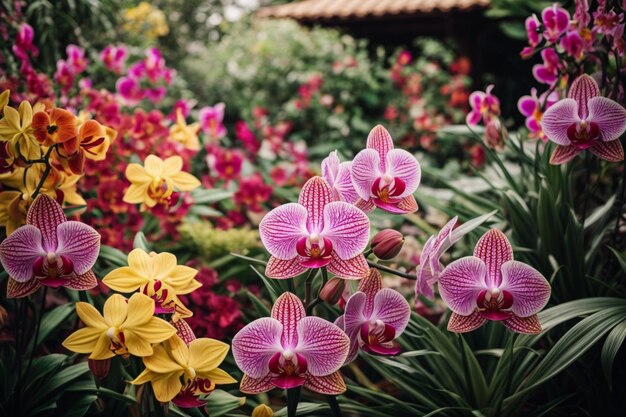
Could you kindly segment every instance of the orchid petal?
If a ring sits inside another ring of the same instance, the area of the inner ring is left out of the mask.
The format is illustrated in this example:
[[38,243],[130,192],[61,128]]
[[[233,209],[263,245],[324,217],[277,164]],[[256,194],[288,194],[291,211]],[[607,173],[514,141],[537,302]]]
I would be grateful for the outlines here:
[[552,141],[560,145],[570,145],[570,140],[567,134],[567,130],[572,124],[576,123],[580,120],[578,116],[578,103],[574,100],[570,98],[566,98],[556,103],[548,109],[545,112],[542,119],[542,128],[547,137]]
[[365,213],[356,207],[346,202],[330,202],[324,209],[324,229],[320,235],[329,239],[332,243],[334,250],[341,259],[345,260],[350,259],[363,252],[367,245],[369,240],[370,228],[369,220]]
[[421,177],[421,171],[419,163],[413,155],[407,151],[402,149],[393,149],[388,152],[386,157],[387,167],[387,173],[393,177],[402,180],[405,184],[405,190],[398,197],[402,198],[413,194],[419,185]]
[[194,368],[198,372],[206,373],[215,370],[224,360],[230,348],[228,344],[220,341],[208,338],[199,338],[201,339],[196,339],[189,343],[189,366]]
[[381,172],[385,171],[385,165],[387,153],[393,149],[394,149],[393,140],[388,131],[381,125],[377,125],[372,129],[368,135],[366,148],[375,150],[379,157],[379,167]]
[[475,91],[470,94],[469,98],[469,102],[471,107],[476,110],[480,109],[482,103],[485,99],[486,95],[484,92],[480,91]]
[[42,246],[42,235],[39,229],[31,225],[25,225],[16,230],[0,244],[0,262],[9,275],[16,281],[22,283],[32,279],[34,275],[33,269],[36,259],[47,255]]
[[301,264],[299,256],[289,260],[282,260],[271,256],[265,270],[265,275],[270,278],[281,279],[285,279],[294,277],[304,272],[307,268]]
[[571,86],[568,94],[568,98],[573,99],[578,103],[578,114],[581,119],[586,119],[589,113],[588,103],[591,99],[600,95],[600,90],[595,80],[587,74],[583,74],[574,80]]
[[481,113],[476,110],[472,110],[474,111],[469,112],[466,117],[466,124],[470,126],[477,126],[480,121],[482,117]]
[[339,395],[345,392],[347,389],[344,379],[338,371],[329,375],[323,376],[318,376],[308,375],[304,387],[310,390],[321,394],[330,395]]
[[351,172],[352,166],[352,162],[342,162],[339,167],[338,172],[335,178],[334,187],[338,192],[342,200],[346,202],[354,205],[359,198],[359,196],[357,192],[352,181],[352,176]]
[[296,329],[297,324],[306,314],[305,309],[300,299],[290,292],[285,292],[276,300],[272,308],[271,317],[277,320],[282,324],[283,328],[281,343],[284,348],[293,347],[297,344],[298,336]]
[[596,145],[587,150],[602,159],[606,160],[610,162],[619,162],[624,160],[624,150],[620,140],[615,140],[608,142],[600,142]]
[[364,200],[359,197],[357,197],[357,199],[354,204],[354,205],[365,213],[369,213],[375,209],[376,207],[372,201],[373,200]]
[[351,296],[347,301],[343,316],[334,323],[344,330],[350,341],[350,348],[345,362],[350,362],[354,360],[358,353],[359,348],[358,335],[362,324],[366,322],[370,317],[365,314],[366,296],[363,292],[358,291]]
[[196,339],[196,337],[192,329],[188,323],[183,319],[179,319],[178,321],[169,323],[176,329],[176,334],[187,346],[191,342]]
[[382,278],[381,274],[379,270],[375,268],[371,268],[370,273],[366,276],[359,282],[358,291],[362,292],[366,294],[365,309],[364,311],[367,318],[370,316],[374,308],[374,301],[376,294],[383,288],[382,282]]
[[323,376],[328,375],[338,370],[344,363],[346,359],[350,345],[350,341],[347,335],[337,326],[319,317],[304,317],[297,324],[297,332],[299,336],[299,342],[294,351],[300,354],[306,359],[309,373],[314,376]]
[[62,208],[56,200],[45,194],[40,194],[33,202],[27,214],[26,223],[34,226],[41,231],[43,238],[43,246],[46,251],[54,251],[57,247],[57,227],[62,223],[67,221],[67,217],[64,213]]
[[416,201],[413,195],[409,195],[398,201],[390,202],[385,202],[377,198],[372,200],[375,205],[380,208],[388,212],[395,214],[405,214],[412,213],[418,210],[418,206]]
[[266,376],[269,372],[269,359],[276,353],[282,350],[280,343],[281,336],[283,331],[283,326],[278,320],[271,318],[261,318],[252,322],[246,326],[235,335],[232,342],[232,350],[234,358],[239,368],[246,374],[253,378],[261,378]]
[[85,273],[91,269],[98,258],[100,246],[100,234],[94,229],[86,224],[74,221],[69,221],[59,225],[57,229],[57,238],[58,242],[57,255],[67,257],[72,261],[76,274],[81,275]]
[[541,325],[538,318],[536,314],[531,316],[522,318],[514,315],[508,319],[501,321],[505,326],[513,331],[518,333],[531,334],[539,334],[542,330]]
[[14,280],[13,278],[9,277],[7,287],[7,298],[20,298],[28,296],[32,294],[38,290],[41,286],[40,281],[36,279],[32,279],[22,283]]
[[67,288],[82,291],[88,290],[93,288],[98,285],[96,275],[90,270],[89,270],[83,274],[75,274],[71,276],[68,282],[65,286]]
[[376,294],[374,301],[374,308],[369,320],[379,320],[388,325],[394,328],[396,337],[400,335],[405,329],[409,322],[411,311],[410,305],[404,297],[398,292],[390,288],[384,288]]
[[517,105],[519,110],[521,114],[527,117],[533,114],[537,107],[537,103],[536,99],[530,96],[522,96],[518,101]]
[[[550,164],[555,165],[560,165],[569,161],[574,158],[583,151],[573,146],[567,146],[557,145],[556,149],[555,149],[550,158]],[[603,144],[599,142],[599,144],[591,148],[589,148],[590,150]],[[610,143],[619,142],[617,141],[607,142]]]
[[278,207],[269,212],[262,220],[259,226],[259,231],[262,242],[270,254],[276,258],[286,260],[291,259],[297,256],[296,243],[302,237],[307,235],[306,227],[307,215],[307,209],[298,203],[289,203]]
[[528,317],[535,314],[545,307],[549,300],[551,289],[547,280],[535,269],[521,262],[515,261],[508,261],[502,265],[502,284],[499,289],[508,291],[512,295],[513,301],[511,311],[516,315],[520,317]]
[[380,161],[380,155],[374,149],[364,149],[357,154],[352,162],[351,174],[353,183],[356,191],[363,200],[368,201],[372,195],[371,189],[376,179],[382,175],[382,172],[379,167]]
[[453,312],[448,323],[447,329],[452,332],[460,333],[464,333],[469,332],[475,330],[483,325],[487,321],[482,316],[475,312],[468,315],[461,315]]
[[[333,200],[332,195],[332,190],[326,181],[322,177],[316,176],[307,181],[302,188],[300,193],[298,203],[306,208],[307,217],[306,224],[309,233],[320,232],[323,226],[324,207]],[[295,244],[294,249],[295,252]]]
[[480,291],[484,289],[484,281],[487,271],[487,267],[481,259],[472,256],[468,256],[455,261],[448,265],[443,271],[439,280],[439,290],[441,297],[451,310],[458,314],[466,316],[472,313],[477,306],[477,297]]
[[337,150],[329,153],[328,157],[323,160],[321,164],[321,170],[322,176],[331,186],[335,186],[335,183],[339,169],[340,164],[340,160],[337,154]]
[[249,394],[258,394],[266,392],[276,387],[271,383],[272,376],[269,374],[262,378],[253,378],[247,375],[243,375],[239,388],[242,393]]
[[623,134],[626,129],[626,110],[618,103],[605,97],[594,97],[588,101],[589,112],[588,121],[596,123],[600,130],[601,136],[601,140],[605,142],[616,140]]
[[501,268],[504,263],[513,259],[513,252],[510,243],[504,233],[497,229],[491,229],[480,238],[475,247],[474,252],[474,256],[482,260],[487,268],[487,274],[485,278],[485,283],[487,287],[499,287],[501,280]]
[[327,265],[328,271],[338,277],[345,279],[361,279],[368,274],[370,269],[364,256],[361,254],[349,260],[342,260],[333,250],[330,263]]

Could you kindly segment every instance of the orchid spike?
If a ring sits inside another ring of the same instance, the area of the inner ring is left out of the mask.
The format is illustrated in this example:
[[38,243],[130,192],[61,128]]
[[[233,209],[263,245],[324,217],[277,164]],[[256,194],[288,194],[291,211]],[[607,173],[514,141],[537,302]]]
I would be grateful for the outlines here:
[[97,286],[97,280],[91,269],[97,260],[100,246],[100,236],[98,232],[85,224],[74,221],[68,221],[61,206],[51,197],[42,193],[35,200],[28,211],[25,225],[19,228],[0,244],[0,261],[9,275],[7,293],[8,297],[24,297],[33,293],[42,285],[56,288],[62,286],[78,290],[86,290]]
[[288,203],[274,209],[263,218],[259,226],[261,240],[272,256],[269,261],[266,270],[266,276],[273,278],[288,278],[296,276],[309,268],[327,267],[329,271],[339,277],[349,279],[360,279],[370,270],[362,253],[369,240],[369,220],[363,211],[346,202],[333,201],[331,187],[322,177],[312,177],[302,188],[298,203]]
[[347,389],[338,369],[345,363],[351,341],[339,327],[319,317],[307,317],[302,302],[294,294],[286,292],[277,299],[272,309],[271,317],[258,319],[249,324],[236,334],[232,342],[233,355],[238,366],[244,373],[240,388],[243,393],[254,394],[265,392],[275,387],[286,389],[302,386],[318,393],[330,395],[339,395]]
[[350,339],[350,350],[345,363],[353,361],[358,354],[359,348],[369,353],[384,355],[397,355],[400,351],[400,347],[392,341],[402,334],[409,322],[411,311],[409,304],[403,296],[398,292],[389,288],[382,288],[382,278],[378,269],[372,268],[369,276],[360,281],[358,291],[348,299],[345,309],[345,313],[336,320],[335,324],[344,330]]
[[535,269],[521,262],[513,260],[513,253],[511,245],[505,235],[497,229],[492,229],[482,236],[476,245],[473,256],[465,257],[453,262],[444,269],[439,280],[439,291],[443,300],[453,312],[448,325],[448,330],[459,333],[472,331],[483,325],[486,320],[500,321],[513,332],[535,334],[541,332],[541,326],[536,314],[546,305],[550,297],[551,289],[546,279]]
[[584,73],[573,82],[567,98],[559,101],[550,107],[543,116],[542,123],[543,130],[548,138],[558,145],[551,157],[550,164],[559,165],[569,161],[585,150],[587,150],[602,159],[612,162],[618,162],[624,160],[624,150],[619,138],[626,129],[626,110],[618,103],[605,97],[601,97],[599,88],[595,80]]
[[394,149],[392,137],[383,126],[378,125],[370,132],[367,141],[367,148],[357,154],[352,163],[352,178],[356,191],[365,204],[372,203],[377,207],[389,212],[397,214],[405,214],[417,211],[418,207],[413,194],[419,185],[421,177],[421,172],[419,163],[412,154],[402,149]]

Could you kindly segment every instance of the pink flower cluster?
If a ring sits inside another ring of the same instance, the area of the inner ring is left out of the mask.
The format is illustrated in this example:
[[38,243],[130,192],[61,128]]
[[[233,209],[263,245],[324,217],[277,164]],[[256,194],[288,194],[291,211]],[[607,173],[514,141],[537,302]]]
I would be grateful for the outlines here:
[[[116,84],[116,89],[119,95],[125,100],[126,104],[131,105],[139,103],[142,99],[147,99],[155,103],[160,102],[164,97],[167,91],[165,86],[171,84],[175,71],[165,65],[165,61],[160,52],[157,48],[150,48],[146,50],[144,59],[137,62],[129,68],[127,74],[119,79]],[[119,62],[114,65],[119,67]]]
[[466,118],[466,122],[470,127],[477,126],[481,121],[485,127],[485,132],[484,136],[486,145],[495,149],[503,149],[505,141],[508,135],[507,131],[500,119],[500,100],[491,93],[495,85],[489,85],[485,92],[480,91],[476,91],[471,94],[469,98],[471,109]]

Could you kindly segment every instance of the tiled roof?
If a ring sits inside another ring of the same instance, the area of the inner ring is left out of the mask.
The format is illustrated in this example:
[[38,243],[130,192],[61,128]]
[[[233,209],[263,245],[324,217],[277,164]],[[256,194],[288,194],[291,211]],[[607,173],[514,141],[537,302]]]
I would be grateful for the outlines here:
[[436,12],[446,12],[454,10],[464,10],[488,7],[490,0],[303,0],[281,5],[263,8],[258,11],[257,15],[261,17],[286,18],[292,18],[298,20],[350,19],[388,16],[393,15],[429,13]]

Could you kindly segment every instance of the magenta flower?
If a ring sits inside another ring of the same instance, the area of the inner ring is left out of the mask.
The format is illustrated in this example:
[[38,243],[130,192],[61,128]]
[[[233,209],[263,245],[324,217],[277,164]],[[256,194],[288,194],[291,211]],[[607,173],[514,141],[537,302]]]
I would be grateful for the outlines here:
[[570,21],[570,16],[568,11],[562,8],[555,2],[552,6],[545,8],[542,12],[542,20],[544,28],[543,34],[547,41],[555,43],[559,38],[568,28]]
[[359,198],[352,182],[351,173],[351,169],[352,163],[349,161],[341,162],[338,156],[337,151],[333,151],[322,161],[321,166],[322,176],[328,183],[332,189],[333,201],[344,201],[354,205]]
[[545,142],[547,138],[541,127],[541,119],[542,121],[544,111],[549,108],[558,101],[558,93],[552,92],[549,96],[547,91],[538,97],[536,88],[531,88],[531,95],[521,97],[518,102],[518,109],[526,118],[525,124],[530,132],[530,137],[537,138]]
[[116,89],[118,93],[129,105],[133,105],[138,103],[145,97],[145,93],[141,89],[140,83],[136,78],[124,76],[118,79],[116,83]]
[[573,58],[577,60],[581,59],[583,55],[585,44],[583,39],[577,30],[568,31],[561,39],[560,45],[567,54]]
[[495,117],[499,116],[500,112],[500,104],[499,100],[496,96],[491,94],[491,92],[495,85],[492,84],[487,87],[485,92],[479,91],[473,92],[470,96],[469,101],[471,109],[466,118],[466,123],[470,126],[476,126],[482,120],[485,125]]
[[302,386],[321,394],[336,395],[343,393],[346,389],[342,376],[338,371],[345,361],[349,350],[350,340],[339,327],[319,317],[307,317],[302,303],[294,294],[286,292],[277,299],[272,309],[271,317],[258,319],[249,324],[236,334],[232,342],[233,356],[238,366],[244,373],[240,387],[241,391],[248,394],[256,394],[265,392],[275,387],[286,389]]
[[60,286],[78,290],[91,289],[97,285],[96,277],[91,270],[98,257],[100,245],[100,236],[96,230],[80,222],[68,221],[60,205],[52,197],[42,194],[35,199],[27,214],[26,224],[15,231],[0,244],[0,262],[9,275],[8,297],[22,297],[32,294],[42,285],[56,288]]
[[369,241],[369,219],[360,209],[346,202],[333,201],[331,188],[325,180],[318,176],[307,181],[301,191],[298,203],[288,203],[273,209],[260,221],[259,230],[262,241],[271,256],[265,272],[269,278],[290,278],[300,274],[309,268],[327,267],[329,271],[339,277],[349,279],[360,279],[368,273],[369,267],[362,253]]
[[567,162],[586,149],[595,155],[610,162],[617,162],[624,159],[624,151],[621,143],[618,139],[626,129],[626,111],[619,103],[601,96],[598,86],[594,79],[584,73],[573,82],[567,98],[559,101],[546,111],[542,120],[543,129],[548,138],[558,145],[551,157],[550,163],[557,165]]
[[538,82],[550,85],[554,84],[558,79],[559,73],[559,69],[561,65],[559,57],[555,50],[551,48],[548,48],[541,51],[541,56],[543,60],[543,64],[538,64],[534,65],[532,71],[535,78]]
[[85,56],[85,50],[77,45],[69,44],[66,49],[67,59],[67,64],[71,70],[74,74],[78,74],[86,70],[89,61]]
[[336,325],[343,329],[350,339],[350,349],[345,363],[353,361],[357,355],[359,348],[371,354],[388,355],[397,355],[402,349],[393,341],[403,333],[410,319],[411,311],[409,304],[403,296],[398,292],[389,288],[382,288],[382,278],[378,269],[372,268],[369,276],[360,281],[358,291],[349,298],[346,305],[344,314],[335,321]]
[[367,138],[367,148],[359,152],[353,160],[351,173],[354,186],[363,203],[358,205],[367,205],[371,203],[380,208],[391,213],[402,214],[415,212],[418,208],[417,204],[413,195],[420,182],[421,174],[420,165],[413,155],[402,149],[394,149],[393,141],[388,131],[383,126],[379,125],[372,129]]
[[533,14],[533,15],[527,18],[525,22],[525,26],[529,45],[534,48],[540,43],[542,39],[542,35],[539,30],[541,26],[541,22],[538,20],[537,16]]
[[211,139],[216,140],[226,136],[226,130],[223,124],[225,105],[224,103],[219,103],[212,107],[203,107],[199,112],[199,119],[202,129]]
[[444,269],[439,280],[439,291],[443,300],[453,312],[448,325],[448,330],[461,333],[475,330],[487,320],[501,321],[504,325],[515,332],[533,334],[541,332],[541,326],[536,314],[546,305],[550,297],[551,289],[546,279],[535,269],[521,262],[513,260],[513,253],[511,245],[505,235],[497,229],[492,229],[480,238],[474,250],[474,256],[465,257],[453,262]]
[[119,74],[123,71],[126,58],[127,58],[127,51],[125,47],[121,46],[109,45],[104,48],[100,54],[100,58],[104,66],[109,70],[117,74]]

